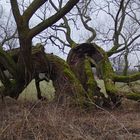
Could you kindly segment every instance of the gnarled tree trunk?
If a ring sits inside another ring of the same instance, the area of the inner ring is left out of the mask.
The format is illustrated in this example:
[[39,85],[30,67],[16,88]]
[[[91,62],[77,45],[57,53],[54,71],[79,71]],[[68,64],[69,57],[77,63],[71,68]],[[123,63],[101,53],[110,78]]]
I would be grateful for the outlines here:
[[[93,96],[96,96],[101,99],[104,104],[110,104],[110,100],[115,105],[116,105],[119,99],[117,95],[117,90],[113,81],[114,72],[110,62],[109,61],[108,57],[105,51],[95,44],[87,43],[83,43],[72,49],[71,50],[68,56],[68,57],[67,61],[73,71],[76,75],[76,76],[82,84],[88,95],[91,99],[95,97]],[[107,99],[101,92],[94,77],[94,75],[91,69],[93,68],[91,67],[95,67],[97,72],[98,72],[98,77],[103,79],[105,86],[106,91],[108,95]]]
[[[32,54],[33,74],[32,72],[33,77],[31,77],[36,79],[39,73],[46,73],[49,79],[51,79],[53,83],[54,87],[56,91],[56,97],[57,101],[59,98],[59,102],[64,102],[64,100],[68,101],[69,99],[75,103],[77,104],[81,104],[82,105],[86,103],[85,98],[86,91],[85,91],[80,82],[75,76],[68,65],[67,65],[65,61],[58,57],[54,55],[45,53],[44,50],[43,46],[37,46],[32,48]],[[2,63],[3,69],[1,69],[0,74],[0,78],[2,82],[3,80],[3,85],[4,85],[1,89],[1,93],[5,94],[3,95],[5,96],[9,96],[13,98],[17,99],[19,95],[26,87],[30,82],[31,81],[26,81],[26,77],[23,77],[19,79],[14,77],[13,73],[11,73],[13,75],[13,79],[11,80],[6,77],[3,71],[3,70],[7,69],[10,73],[11,71],[9,69],[10,65],[8,63],[8,66],[5,66],[5,63]],[[17,64],[19,57],[19,49],[15,49],[15,50],[10,51],[5,55],[10,57],[10,59],[3,59],[7,62],[9,60],[14,63]],[[16,73],[13,68],[12,70],[13,72]],[[41,97],[41,93],[39,93],[39,97]],[[2,51],[3,54],[6,54],[4,53],[6,52]]]
[[[83,105],[87,105],[95,103],[101,106],[106,106],[104,105],[110,106],[112,102],[115,106],[119,100],[118,95],[118,91],[115,86],[114,81],[122,81],[127,82],[128,80],[132,81],[137,79],[140,75],[138,74],[131,76],[116,76],[110,63],[107,55],[105,51],[95,44],[84,43],[76,47],[71,49],[67,59],[67,63],[60,58],[52,54],[45,54],[43,46],[32,47],[32,52],[31,59],[33,68],[32,75],[32,79],[27,81],[25,74],[19,81],[18,75],[20,71],[17,71],[17,66],[19,58],[19,49],[12,50],[8,52],[1,50],[0,53],[0,79],[3,83],[3,87],[1,87],[0,92],[7,96],[13,97],[14,98],[18,98],[19,94],[23,91],[33,78],[38,79],[39,73],[44,73],[47,75],[48,79],[52,80],[56,93],[56,99],[60,102],[67,102],[69,101],[78,104]],[[103,79],[105,86],[106,91],[108,95],[107,97],[101,92],[96,80],[95,75],[92,70],[92,67],[95,67],[98,73],[97,76]],[[4,72],[5,69],[9,71],[13,77],[13,79],[9,79]],[[39,86],[39,81],[37,84],[38,98],[42,98]],[[129,94],[127,97],[132,98]]]

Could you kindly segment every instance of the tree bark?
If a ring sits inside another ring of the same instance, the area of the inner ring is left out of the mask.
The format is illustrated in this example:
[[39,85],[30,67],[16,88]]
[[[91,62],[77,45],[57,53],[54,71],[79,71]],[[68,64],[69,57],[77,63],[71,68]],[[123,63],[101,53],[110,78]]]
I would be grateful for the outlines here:
[[[72,49],[71,50],[68,56],[67,61],[74,73],[81,83],[87,93],[87,97],[90,97],[91,100],[95,102],[93,103],[97,103],[100,105],[105,105],[106,103],[107,107],[110,103],[110,101],[105,97],[103,93],[101,93],[96,81],[94,77],[94,75],[92,71],[92,67],[95,67],[98,72],[98,76],[100,77],[102,76],[105,83],[105,87],[107,92],[109,96],[109,98],[111,98],[113,103],[115,103],[116,102],[112,99],[116,97],[115,95],[116,91],[117,91],[114,84],[112,80],[113,77],[109,75],[111,71],[113,75],[113,70],[109,62],[108,58],[103,50],[95,44],[87,43],[83,43]],[[108,67],[106,66],[109,65]],[[96,96],[96,100],[95,98]],[[108,70],[109,69],[111,70]]]
[[67,100],[67,99],[77,104],[79,104],[83,106],[87,101],[85,100],[85,96],[86,92],[82,86],[80,82],[75,76],[75,75],[71,70],[68,64],[62,59],[52,54],[47,54],[46,57],[50,64],[50,70],[48,74],[49,74],[51,80],[52,80],[54,88],[55,88],[56,94],[56,99],[59,100],[61,101],[59,102],[66,102],[63,100]]
[[99,48],[101,53],[102,53],[103,57],[103,59],[99,62],[99,66],[101,73],[105,86],[106,91],[108,95],[111,99],[111,101],[114,103],[112,104],[116,104],[119,100],[119,98],[117,98],[118,91],[113,80],[114,80],[114,74],[115,74],[111,64],[108,57],[106,52],[101,48],[100,48],[97,46],[95,46]]
[[[69,101],[75,104],[79,104],[83,106],[85,104],[86,104],[85,96],[86,92],[82,86],[80,82],[75,76],[73,72],[72,72],[70,68],[65,61],[58,57],[52,54],[45,54],[44,49],[42,46],[38,45],[39,46],[33,47],[32,52],[31,58],[32,57],[33,68],[34,70],[32,74],[33,75],[32,78],[36,78],[36,75],[37,77],[39,73],[46,73],[49,79],[52,80],[56,93],[56,100],[58,100],[60,102],[65,102]],[[8,83],[3,83],[5,87],[1,88],[1,93],[3,92],[5,96],[9,96],[13,98],[17,99],[19,95],[26,87],[30,82],[31,81],[26,81],[26,77],[23,77],[26,75],[22,76],[18,79],[9,80],[11,84],[10,85],[7,89],[5,85]],[[10,53],[12,57],[10,58],[12,59],[16,58],[16,63],[18,59],[19,61],[20,54],[19,56],[20,50],[15,49],[15,51],[13,50],[7,53]],[[0,79],[5,81],[5,77],[2,79],[1,74],[0,72]],[[41,94],[42,93],[39,93],[39,98]],[[38,87],[38,91],[40,92],[39,89]]]
[[[116,76],[111,65],[111,64],[105,51],[95,44],[84,43],[84,44],[79,45],[71,50],[68,56],[67,60],[68,64],[62,59],[52,54],[45,54],[43,46],[42,47],[39,43],[36,47],[32,47],[31,64],[33,69],[31,78],[27,81],[25,75],[17,78],[15,73],[19,74],[15,67],[18,63],[20,59],[20,49],[17,49],[6,52],[0,50],[0,64],[2,64],[0,68],[0,78],[4,86],[1,89],[1,93],[3,93],[7,96],[13,97],[14,98],[18,98],[19,94],[23,91],[33,78],[37,78],[40,73],[46,73],[48,79],[52,80],[56,93],[56,99],[59,103],[63,102],[68,102],[76,104],[85,105],[93,104],[93,103],[97,104],[101,106],[110,106],[112,101],[115,106],[119,102],[118,94],[119,94],[117,89],[115,86],[114,81],[122,81],[135,80],[138,76],[137,74],[130,76]],[[98,76],[104,80],[105,87],[108,97],[105,97],[103,93],[100,92],[100,89],[97,84],[96,80],[92,71],[92,67],[95,67],[99,72]],[[8,69],[13,76],[12,80],[8,79],[4,73],[4,69]],[[39,92],[38,97],[42,98],[41,93],[39,88],[37,88],[38,92]],[[132,95],[128,95],[127,98],[132,98]]]

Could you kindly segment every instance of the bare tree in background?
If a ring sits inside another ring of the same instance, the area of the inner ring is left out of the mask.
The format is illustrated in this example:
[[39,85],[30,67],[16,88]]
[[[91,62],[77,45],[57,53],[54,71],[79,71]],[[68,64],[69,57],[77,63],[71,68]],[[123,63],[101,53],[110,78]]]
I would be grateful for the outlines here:
[[12,16],[12,12],[8,13],[10,14],[6,16],[8,17],[3,16],[5,15],[5,12],[1,4],[0,17],[0,22],[1,20],[0,28],[0,46],[7,50],[10,49],[15,48],[13,47],[18,46],[17,40],[18,36],[17,38],[17,32],[16,27],[14,21],[15,20],[11,18]]
[[139,50],[139,39],[140,35],[139,26],[139,20],[140,20],[138,15],[139,11],[139,7],[137,3],[136,5],[136,1],[127,0],[111,1],[106,0],[102,6],[100,6],[98,2],[96,4],[97,8],[97,12],[100,16],[100,12],[104,13],[106,18],[109,20],[105,22],[104,27],[102,25],[101,27],[97,29],[97,34],[99,35],[98,40],[100,42],[103,44],[106,44],[107,47],[109,46],[113,46],[112,47],[106,49],[108,50],[108,55],[109,57],[115,54],[119,57],[122,55],[124,56],[125,65],[124,68],[124,75],[127,75],[127,71],[129,66],[128,57],[131,53],[132,53]]

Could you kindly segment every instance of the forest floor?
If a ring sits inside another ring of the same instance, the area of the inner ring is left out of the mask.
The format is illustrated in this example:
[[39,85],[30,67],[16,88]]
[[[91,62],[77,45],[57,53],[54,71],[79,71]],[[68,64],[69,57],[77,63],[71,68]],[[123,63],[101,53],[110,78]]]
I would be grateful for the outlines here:
[[[0,140],[140,140],[140,102],[130,100],[123,98],[121,106],[117,108],[111,109],[95,108],[88,110],[77,107],[68,107],[64,105],[59,105],[56,103],[49,103],[46,101],[36,101],[36,92],[34,84],[34,80],[29,87],[22,93],[20,97],[17,101],[7,97],[5,98],[5,102],[0,101]],[[54,90],[52,87],[51,83],[42,83],[42,90],[45,95],[46,96],[51,99],[54,94]],[[130,90],[127,85],[118,84],[121,90],[124,89],[124,91]],[[137,90],[139,93],[140,87],[139,89],[140,84],[138,83],[133,85],[133,90]]]
[[115,108],[111,110],[95,108],[90,110],[82,109],[78,107],[74,107],[58,106],[57,103],[47,103],[46,101],[40,102],[42,101],[26,101],[28,100],[20,101],[16,101],[7,97],[4,104],[0,100],[0,140],[140,140],[140,103],[124,99],[123,98],[122,104],[119,108]]

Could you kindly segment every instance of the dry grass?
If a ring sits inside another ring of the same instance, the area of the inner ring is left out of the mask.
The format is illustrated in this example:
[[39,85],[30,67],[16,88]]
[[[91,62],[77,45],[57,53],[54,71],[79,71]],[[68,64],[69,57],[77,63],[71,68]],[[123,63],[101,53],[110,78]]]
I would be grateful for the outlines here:
[[55,103],[51,104],[51,103],[36,101],[15,101],[11,99],[7,98],[4,104],[0,100],[0,107],[1,111],[0,118],[0,140],[95,140],[140,140],[140,104],[132,101],[124,100],[122,105],[120,108],[113,110],[105,110],[95,109],[88,111],[77,107],[73,107],[59,106]]

